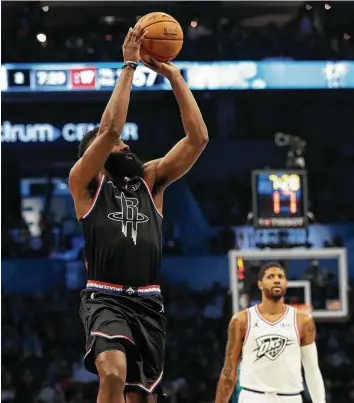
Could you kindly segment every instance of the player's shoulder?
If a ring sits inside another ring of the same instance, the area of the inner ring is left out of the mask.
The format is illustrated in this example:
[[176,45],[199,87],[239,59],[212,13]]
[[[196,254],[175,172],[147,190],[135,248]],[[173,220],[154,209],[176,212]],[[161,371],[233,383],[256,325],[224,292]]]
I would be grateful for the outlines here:
[[230,325],[243,325],[247,324],[248,320],[248,317],[247,310],[243,310],[233,315],[232,319],[231,317]]
[[297,322],[303,326],[305,326],[308,324],[313,322],[313,318],[311,314],[300,310],[296,310],[296,312]]
[[156,168],[156,166],[160,163],[161,159],[162,158],[157,158],[159,159],[150,160],[144,163],[144,169],[149,169]]
[[143,167],[143,179],[148,186],[150,190],[152,190],[156,184],[157,176],[157,172],[158,164],[160,163],[161,159],[154,159],[156,160],[151,160],[145,163]]
[[79,183],[78,178],[79,174],[78,170],[80,169],[78,168],[80,165],[80,160],[78,160],[71,169],[69,173],[68,180],[69,191],[70,191],[73,196],[75,193]]
[[157,169],[161,159],[154,159],[156,160],[151,160],[143,164],[143,176],[145,180],[151,178],[151,177],[155,179],[155,177],[157,173]]

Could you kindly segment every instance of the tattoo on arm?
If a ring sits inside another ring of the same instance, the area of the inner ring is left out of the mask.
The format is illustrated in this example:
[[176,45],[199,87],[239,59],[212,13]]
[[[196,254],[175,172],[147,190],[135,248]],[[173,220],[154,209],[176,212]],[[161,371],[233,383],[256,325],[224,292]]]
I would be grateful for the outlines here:
[[311,321],[307,327],[307,334],[310,335],[314,335],[315,333],[315,325],[313,320],[311,320]]
[[224,367],[222,372],[223,372],[224,377],[229,378],[231,374],[232,366],[232,358],[233,350],[235,345],[236,333],[235,324],[230,324],[228,339],[227,346],[226,345],[225,363]]
[[218,384],[217,389],[216,399],[215,403],[227,403],[232,395],[235,385],[236,381],[238,360],[240,347],[238,346],[237,333],[237,320],[233,319],[230,324],[228,332],[228,338],[225,355],[225,361]]
[[313,318],[309,318],[309,319],[304,325],[303,335],[302,340],[302,345],[307,345],[312,343],[315,341],[316,333],[316,327]]

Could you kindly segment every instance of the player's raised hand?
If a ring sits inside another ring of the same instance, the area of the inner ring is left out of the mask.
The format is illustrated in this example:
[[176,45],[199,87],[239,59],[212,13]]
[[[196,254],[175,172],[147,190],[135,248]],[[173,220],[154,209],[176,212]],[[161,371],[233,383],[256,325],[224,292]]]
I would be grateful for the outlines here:
[[139,62],[140,58],[140,48],[142,41],[147,34],[147,31],[145,31],[141,28],[139,22],[134,28],[130,28],[124,41],[122,48],[124,61],[130,61]]
[[180,74],[180,72],[179,68],[175,65],[171,63],[167,62],[160,62],[154,58],[148,55],[142,58],[144,65],[148,67],[157,73],[169,79],[173,78],[174,75],[179,74]]

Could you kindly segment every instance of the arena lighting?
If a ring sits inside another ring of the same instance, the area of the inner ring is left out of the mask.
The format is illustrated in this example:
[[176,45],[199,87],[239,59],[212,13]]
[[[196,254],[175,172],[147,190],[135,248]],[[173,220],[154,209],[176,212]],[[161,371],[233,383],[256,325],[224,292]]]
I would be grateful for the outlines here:
[[46,36],[44,33],[40,33],[38,34],[37,35],[37,40],[41,43],[47,42],[46,41],[47,37]]
[[331,8],[331,6],[330,5],[326,3],[324,7],[326,10],[330,10]]
[[49,6],[43,6],[42,9],[44,12],[48,12],[49,10]]
[[191,26],[193,28],[197,27],[198,23],[198,22],[193,20],[193,22],[192,20],[190,24]]
[[289,147],[287,154],[287,160],[286,164],[287,168],[305,168],[306,164],[304,156],[305,150],[307,143],[299,137],[279,132],[274,135],[275,140],[275,144],[279,147],[285,146]]
[[115,21],[116,20],[114,16],[106,16],[104,17],[103,18],[104,22],[106,22],[108,24],[113,24]]

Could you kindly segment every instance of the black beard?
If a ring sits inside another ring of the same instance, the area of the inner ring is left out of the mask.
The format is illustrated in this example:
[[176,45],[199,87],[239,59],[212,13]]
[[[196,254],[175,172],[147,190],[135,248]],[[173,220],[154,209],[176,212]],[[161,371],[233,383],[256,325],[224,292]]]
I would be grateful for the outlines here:
[[276,302],[277,301],[278,301],[283,298],[284,295],[280,295],[279,293],[279,295],[275,295],[271,294],[270,297],[271,300]]
[[271,290],[264,290],[264,291],[266,298],[271,300],[275,302],[280,300],[281,299],[285,296],[286,290],[284,290],[279,294],[273,294]]
[[[143,170],[143,163],[136,155],[131,153],[126,153],[121,151],[119,152],[112,152],[108,157],[104,165],[104,167],[108,174],[114,179],[119,179],[125,177],[129,177],[142,176]],[[132,157],[128,158],[127,154]]]

